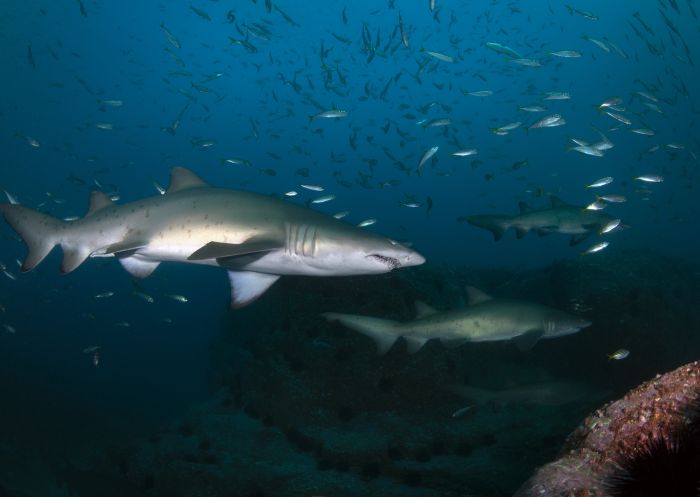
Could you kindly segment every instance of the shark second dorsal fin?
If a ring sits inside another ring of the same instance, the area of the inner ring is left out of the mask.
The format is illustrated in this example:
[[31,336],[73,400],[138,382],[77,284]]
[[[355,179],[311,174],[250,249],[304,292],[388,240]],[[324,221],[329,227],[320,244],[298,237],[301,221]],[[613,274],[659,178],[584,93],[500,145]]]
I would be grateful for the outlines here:
[[550,198],[551,206],[554,207],[565,207],[569,206],[569,205],[558,197],[551,194]]
[[416,314],[416,318],[418,319],[432,315],[438,311],[426,303],[422,301],[416,301],[415,304]]
[[209,186],[204,181],[191,171],[181,166],[176,166],[171,170],[170,182],[167,193],[171,193],[193,188],[199,188]]
[[532,208],[528,203],[522,201],[518,203],[520,214],[525,214],[534,210]]
[[466,289],[468,300],[468,304],[473,305],[485,302],[493,299],[492,297],[481,290],[476,288],[472,286],[467,286]]
[[100,191],[92,191],[90,195],[89,202],[89,206],[87,216],[91,215],[98,211],[111,206],[114,205],[110,198],[107,195]]

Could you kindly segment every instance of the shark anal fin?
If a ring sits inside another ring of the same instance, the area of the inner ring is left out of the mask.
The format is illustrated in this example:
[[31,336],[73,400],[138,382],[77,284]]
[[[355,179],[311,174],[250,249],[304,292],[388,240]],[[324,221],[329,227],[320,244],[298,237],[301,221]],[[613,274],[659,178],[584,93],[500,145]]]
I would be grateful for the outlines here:
[[166,193],[172,193],[188,189],[194,188],[207,187],[207,184],[193,172],[181,166],[177,166],[172,169],[170,179],[170,183]]
[[483,291],[475,287],[471,286],[467,286],[466,291],[469,305],[473,305],[481,303],[486,302],[494,298]]
[[158,266],[161,262],[157,261],[150,261],[142,259],[136,256],[121,256],[123,257],[118,257],[119,261],[125,270],[135,277],[141,279],[148,277]]
[[211,241],[191,254],[187,259],[195,261],[199,260],[216,259],[246,255],[274,250],[281,248],[280,243],[272,240],[261,240],[255,239],[239,244],[234,244]]
[[409,354],[413,354],[420,350],[424,346],[428,339],[419,337],[407,336],[402,336],[406,342],[406,349]]
[[571,206],[565,202],[558,197],[553,195],[550,195],[550,200],[552,208],[553,207],[566,207]]
[[587,239],[589,235],[589,233],[582,233],[584,234],[572,235],[572,236],[569,243],[570,246],[574,246],[579,244]]
[[111,199],[107,195],[100,191],[92,191],[90,195],[89,202],[89,206],[87,216],[91,215],[100,210],[110,207],[114,205]]
[[528,351],[532,349],[543,335],[545,333],[541,330],[532,330],[513,338],[513,340],[519,350],[522,352]]
[[231,306],[235,309],[240,308],[252,302],[262,295],[273,284],[279,279],[279,275],[270,274],[247,271],[228,271],[229,278],[231,286]]
[[416,316],[418,319],[432,315],[438,312],[435,308],[422,301],[415,301]]
[[67,273],[71,272],[84,262],[90,254],[90,250],[84,247],[66,247],[62,246],[64,253],[60,270],[63,273]]
[[525,202],[521,201],[522,202],[518,202],[518,203],[520,214],[525,214],[533,211],[533,209],[530,205]]

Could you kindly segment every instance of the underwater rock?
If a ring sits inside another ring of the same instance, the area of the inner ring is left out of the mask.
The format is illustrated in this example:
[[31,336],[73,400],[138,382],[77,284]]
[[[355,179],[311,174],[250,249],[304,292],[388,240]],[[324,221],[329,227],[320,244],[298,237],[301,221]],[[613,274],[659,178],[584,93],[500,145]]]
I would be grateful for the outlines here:
[[[693,362],[663,375],[659,375],[635,388],[622,398],[601,408],[587,418],[567,439],[559,459],[541,468],[516,492],[515,497],[551,496],[597,497],[661,495],[694,496],[700,492],[700,438],[698,434],[700,423],[700,363]],[[635,479],[643,478],[643,489],[635,488]],[[688,429],[693,430],[692,441],[688,435]],[[675,491],[689,489],[691,493]],[[638,475],[640,467],[644,472]]]

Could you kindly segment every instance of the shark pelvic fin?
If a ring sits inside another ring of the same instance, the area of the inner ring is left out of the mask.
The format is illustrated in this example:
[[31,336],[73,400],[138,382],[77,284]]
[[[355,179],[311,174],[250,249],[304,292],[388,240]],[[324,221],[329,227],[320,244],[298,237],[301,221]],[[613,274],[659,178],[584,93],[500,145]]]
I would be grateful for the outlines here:
[[209,186],[204,181],[191,171],[181,166],[177,166],[172,169],[170,178],[170,182],[167,193],[172,193],[192,188],[199,188]]
[[231,306],[235,309],[240,308],[252,302],[262,295],[273,284],[279,279],[279,275],[270,274],[247,271],[228,271],[229,278],[231,286]]
[[282,247],[280,243],[276,241],[253,238],[243,243],[239,244],[222,243],[213,241],[208,243],[191,254],[187,259],[196,261],[199,260],[216,259],[228,257],[232,257],[274,250]]
[[426,303],[422,301],[415,301],[416,317],[421,318],[429,316],[436,313],[438,311]]
[[485,302],[493,299],[491,296],[481,290],[476,288],[472,286],[467,286],[466,289],[468,301],[468,305],[473,305]]
[[107,246],[102,253],[102,251],[99,252],[105,255],[111,255],[127,257],[140,248],[144,247],[149,244],[146,241],[140,240],[127,239]]
[[114,205],[110,198],[107,195],[100,191],[92,191],[90,195],[89,202],[89,207],[86,216],[89,216],[100,210]]
[[142,279],[147,277],[157,268],[160,263],[159,261],[150,261],[142,259],[136,256],[128,256],[126,257],[118,257],[119,261],[124,269],[136,278]]
[[529,229],[517,226],[515,228],[516,233],[516,237],[517,239],[521,239],[527,234],[528,230]]

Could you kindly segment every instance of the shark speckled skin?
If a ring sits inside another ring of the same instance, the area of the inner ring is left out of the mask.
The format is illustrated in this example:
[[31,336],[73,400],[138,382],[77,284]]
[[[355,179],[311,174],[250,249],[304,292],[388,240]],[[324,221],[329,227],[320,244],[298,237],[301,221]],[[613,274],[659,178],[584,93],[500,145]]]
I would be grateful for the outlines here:
[[492,232],[496,241],[501,239],[506,230],[510,228],[515,228],[517,238],[521,238],[529,231],[535,231],[541,236],[555,233],[571,235],[571,245],[578,244],[591,234],[599,231],[614,219],[614,218],[600,211],[588,210],[583,207],[570,205],[555,196],[551,196],[551,207],[542,209],[534,209],[524,202],[519,202],[520,214],[514,216],[502,215],[477,215],[460,218],[475,226],[483,228]]
[[514,340],[521,349],[529,349],[540,339],[555,338],[575,333],[592,324],[587,320],[544,305],[519,300],[501,299],[494,299],[476,288],[468,287],[469,305],[462,309],[439,312],[422,303],[417,304],[418,316],[414,321],[402,322],[360,315],[333,313],[326,313],[322,315],[330,321],[337,321],[349,328],[364,334],[375,340],[379,353],[386,353],[400,336],[406,340],[409,353],[417,352],[429,339],[438,339],[447,346],[458,346],[468,342],[505,341]]
[[42,261],[55,245],[60,245],[64,253],[61,271],[66,273],[73,270],[89,257],[116,256],[127,271],[140,279],[150,275],[162,261],[172,261],[221,266],[228,270],[232,288],[232,306],[239,307],[248,304],[261,295],[282,275],[336,276],[385,273],[393,269],[422,264],[425,260],[420,254],[392,240],[307,208],[269,196],[251,192],[211,187],[189,170],[177,166],[172,172],[168,193],[121,205],[114,204],[101,192],[92,192],[88,214],[80,220],[65,222],[19,205],[0,204],[0,210],[9,224],[18,232],[28,246],[28,254],[21,271],[29,271]]

